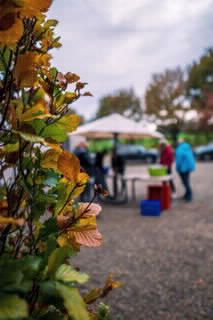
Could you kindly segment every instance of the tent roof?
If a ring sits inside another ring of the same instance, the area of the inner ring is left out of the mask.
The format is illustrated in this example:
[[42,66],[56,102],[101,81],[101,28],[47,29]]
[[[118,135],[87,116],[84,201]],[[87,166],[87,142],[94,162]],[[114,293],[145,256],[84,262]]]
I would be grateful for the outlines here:
[[86,124],[79,127],[76,132],[71,134],[84,136],[88,138],[113,138],[114,135],[117,134],[122,138],[136,138],[151,137],[160,138],[164,136],[161,133],[146,127],[141,124],[127,118],[119,114],[114,113],[108,116],[106,116]]

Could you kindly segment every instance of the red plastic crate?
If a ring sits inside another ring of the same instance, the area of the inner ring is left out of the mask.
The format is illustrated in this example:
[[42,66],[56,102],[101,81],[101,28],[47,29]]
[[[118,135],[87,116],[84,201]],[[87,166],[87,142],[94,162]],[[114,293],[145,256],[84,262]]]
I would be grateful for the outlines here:
[[171,206],[171,190],[170,185],[165,183],[166,184],[160,185],[152,185],[148,186],[148,200],[159,200],[161,201],[162,209],[165,210],[170,208]]

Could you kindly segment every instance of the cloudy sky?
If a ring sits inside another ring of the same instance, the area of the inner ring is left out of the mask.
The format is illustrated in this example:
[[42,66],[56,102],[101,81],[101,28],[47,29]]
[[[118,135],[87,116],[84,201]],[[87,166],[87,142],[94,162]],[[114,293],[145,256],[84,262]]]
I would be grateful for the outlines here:
[[82,80],[89,83],[88,89],[94,94],[95,98],[82,97],[75,105],[75,109],[88,118],[95,114],[100,97],[121,88],[128,88],[133,87],[138,95],[142,98],[153,73],[163,71],[166,67],[186,66],[201,55],[205,49],[213,45],[213,0],[104,0],[54,0],[50,13],[51,17],[59,20],[57,31],[62,38],[63,47],[54,53],[54,62],[61,71],[71,71],[79,74]]

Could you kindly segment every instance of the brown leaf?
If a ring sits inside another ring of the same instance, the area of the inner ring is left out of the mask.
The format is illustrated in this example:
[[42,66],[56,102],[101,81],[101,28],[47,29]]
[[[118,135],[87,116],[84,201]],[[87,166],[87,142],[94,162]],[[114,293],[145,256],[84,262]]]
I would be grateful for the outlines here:
[[98,216],[100,213],[102,209],[100,205],[96,203],[90,203],[92,204],[86,203],[81,203],[80,206],[80,215],[84,214],[83,215],[84,219],[85,217]]
[[103,241],[101,233],[96,229],[92,230],[76,231],[71,231],[69,232],[69,236],[78,244],[83,245],[89,247],[97,247],[101,246]]
[[16,14],[13,12],[11,12],[4,15],[5,16],[0,17],[0,31],[4,31],[9,29],[15,24],[16,18]]
[[2,215],[4,215],[8,213],[8,204],[7,200],[0,200],[0,211]]
[[90,92],[88,91],[83,94],[81,95],[84,96],[89,96],[93,97],[93,94]]
[[22,88],[23,87],[32,87],[34,84],[37,78],[37,74],[36,65],[37,67],[36,58],[36,54],[32,52],[29,52],[18,56],[16,67],[14,72],[14,76],[18,85]]
[[[17,43],[19,41],[23,34],[24,30],[23,24],[21,20],[17,18],[17,16],[13,13],[9,13],[5,15],[1,16],[1,11],[0,13],[0,44],[9,45],[13,45]],[[1,6],[0,9],[1,10]]]
[[88,83],[84,82],[80,82],[80,81],[76,83],[76,90],[80,90],[84,88]]
[[80,162],[78,158],[73,154],[68,152],[69,151],[63,151],[60,155],[58,159],[58,168],[60,172],[62,172],[65,177],[69,180],[77,182],[79,173],[80,171]]
[[73,83],[78,81],[79,79],[80,81],[80,78],[77,74],[69,72],[67,74],[66,72],[65,78],[67,79],[68,83]]
[[57,77],[58,78],[56,78],[61,88],[66,89],[67,85],[67,80],[65,76],[62,74],[64,73],[58,72]]

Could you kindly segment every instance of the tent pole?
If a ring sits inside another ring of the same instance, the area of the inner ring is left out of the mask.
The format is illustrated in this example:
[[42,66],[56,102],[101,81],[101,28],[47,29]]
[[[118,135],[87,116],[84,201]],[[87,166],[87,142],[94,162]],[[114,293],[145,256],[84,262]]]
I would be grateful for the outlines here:
[[[118,195],[118,177],[117,166],[115,166],[113,180],[113,197],[116,199]],[[118,138],[118,133],[114,133],[113,136],[113,156],[115,159],[115,161],[117,161],[116,158],[117,158],[117,154]]]

